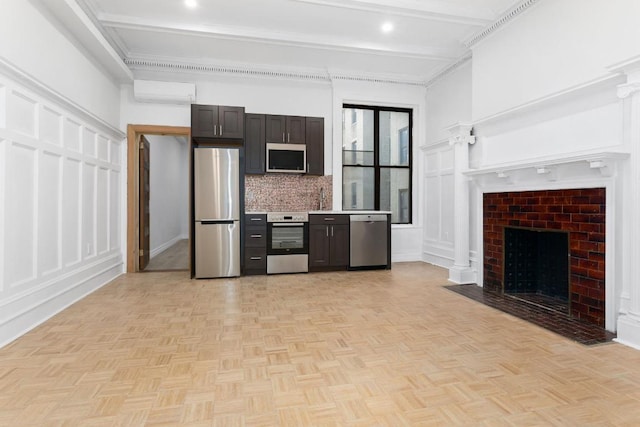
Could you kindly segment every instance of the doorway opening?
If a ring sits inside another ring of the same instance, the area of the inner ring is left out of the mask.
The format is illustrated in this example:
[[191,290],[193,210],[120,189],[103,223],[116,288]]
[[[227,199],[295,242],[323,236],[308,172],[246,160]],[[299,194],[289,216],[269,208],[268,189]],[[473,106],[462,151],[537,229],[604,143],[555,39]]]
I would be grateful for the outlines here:
[[[159,150],[161,142],[153,136],[167,136],[176,138],[186,144],[188,153],[190,144],[190,127],[159,126],[149,125],[128,125],[127,136],[128,163],[127,172],[127,272],[139,272],[151,268],[155,270],[189,270],[190,266],[189,240],[190,230],[181,230],[179,234],[159,243],[151,244],[152,228],[150,194],[151,188],[151,170],[153,166],[150,162],[150,153],[154,147]],[[149,261],[155,252],[163,254],[166,261],[158,262],[160,267],[149,266]],[[185,266],[182,260],[176,261],[176,257],[183,257],[186,248],[187,254],[187,262]],[[191,165],[187,162],[185,175],[187,180]],[[186,198],[185,209],[190,205],[189,194],[184,194]],[[187,219],[190,212],[186,211]],[[188,186],[184,191],[188,193]]]

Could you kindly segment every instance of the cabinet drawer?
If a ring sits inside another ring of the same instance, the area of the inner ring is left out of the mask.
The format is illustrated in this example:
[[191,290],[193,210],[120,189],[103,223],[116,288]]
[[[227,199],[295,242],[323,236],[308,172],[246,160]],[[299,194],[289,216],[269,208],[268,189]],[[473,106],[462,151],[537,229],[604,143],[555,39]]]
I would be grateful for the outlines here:
[[245,226],[249,227],[252,226],[258,226],[258,225],[266,227],[266,214],[245,214]]
[[345,224],[349,225],[349,215],[345,214],[325,214],[327,215],[319,214],[313,214],[309,216],[309,223],[312,225],[318,225]]
[[266,256],[266,249],[262,248],[245,248],[245,253],[244,266],[245,270],[264,270],[266,274],[266,267],[267,263]]
[[266,231],[267,231],[266,227],[251,227],[247,226],[244,239],[245,243],[245,247],[249,247],[266,248],[266,238],[267,240]]

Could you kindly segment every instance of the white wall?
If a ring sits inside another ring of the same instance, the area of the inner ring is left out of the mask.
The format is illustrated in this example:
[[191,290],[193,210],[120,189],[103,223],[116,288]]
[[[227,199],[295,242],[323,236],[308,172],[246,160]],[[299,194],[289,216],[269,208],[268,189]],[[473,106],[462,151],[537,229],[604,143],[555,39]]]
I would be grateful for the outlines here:
[[122,273],[123,266],[121,249],[122,181],[121,144],[124,134],[108,123],[119,123],[118,85],[111,81],[67,39],[28,1],[5,0],[0,18],[0,347]]
[[122,273],[121,232],[121,140],[123,135],[85,116],[81,111],[63,107],[56,102],[56,96],[45,97],[34,92],[29,85],[18,83],[0,73],[0,201],[0,228],[2,235],[0,244],[0,347]]
[[188,165],[188,142],[184,139],[168,136],[146,135],[150,145],[150,254],[153,257],[167,249],[181,239],[187,239],[189,226],[188,217],[189,188],[188,183],[189,170]]
[[430,87],[426,95],[426,144],[422,147],[425,169],[423,177],[424,185],[424,235],[422,253],[422,259],[430,263],[449,268],[453,264],[454,248],[454,149],[448,143],[449,134],[447,128],[457,123],[470,123],[471,115],[471,65],[469,61]]
[[638,54],[640,3],[636,0],[553,0],[541,1],[517,18],[473,48],[473,119],[479,120],[564,90],[588,83],[608,75],[607,67]]
[[[232,78],[212,76],[208,80],[202,77],[155,74],[145,74],[144,79],[190,81],[196,83],[197,103],[206,104],[244,106],[247,113],[258,113],[325,117],[325,175],[333,175],[333,206],[341,206],[342,189],[341,185],[342,105],[346,102],[414,108],[413,158],[415,163],[413,181],[413,224],[392,226],[392,261],[421,260],[422,232],[422,201],[420,173],[422,162],[418,147],[423,145],[425,111],[424,89],[412,86],[388,85],[360,82],[334,81],[333,85],[315,82],[298,82],[251,78]],[[121,128],[126,129],[126,124],[145,124],[183,126],[190,126],[190,107],[185,105],[159,104],[136,102],[133,98],[131,86],[125,85],[122,90],[121,117]]]
[[76,47],[77,43],[73,42],[63,34],[64,29],[58,28],[48,18],[47,14],[34,6],[37,2],[21,0],[2,0],[0,18],[0,62],[8,63],[42,83],[46,87],[62,95],[76,105],[89,111],[99,119],[117,127],[119,120],[119,86],[95,63]]

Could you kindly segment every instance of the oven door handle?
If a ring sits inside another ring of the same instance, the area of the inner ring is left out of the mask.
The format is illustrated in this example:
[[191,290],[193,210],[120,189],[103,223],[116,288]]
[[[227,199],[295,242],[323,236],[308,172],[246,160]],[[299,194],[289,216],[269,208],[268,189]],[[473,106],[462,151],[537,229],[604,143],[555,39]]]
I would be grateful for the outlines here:
[[297,227],[304,226],[304,223],[272,223],[270,224],[274,227]]

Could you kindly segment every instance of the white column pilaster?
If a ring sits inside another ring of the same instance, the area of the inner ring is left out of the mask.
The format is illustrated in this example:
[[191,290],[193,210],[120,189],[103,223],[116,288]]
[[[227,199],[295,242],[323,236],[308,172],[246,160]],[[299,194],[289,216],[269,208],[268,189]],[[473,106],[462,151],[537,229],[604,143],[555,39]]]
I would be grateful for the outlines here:
[[624,100],[624,124],[627,135],[627,142],[630,152],[628,178],[624,188],[625,200],[623,224],[624,250],[622,254],[624,275],[623,299],[620,304],[621,310],[617,324],[618,341],[636,348],[640,349],[640,205],[640,64],[635,72],[627,73],[628,83],[618,86],[618,96]]
[[448,129],[450,133],[449,143],[454,147],[454,264],[449,270],[449,281],[460,284],[476,283],[476,272],[470,267],[470,232],[469,179],[462,172],[469,168],[469,145],[475,143],[475,137],[471,135],[472,126],[468,124],[456,124]]

